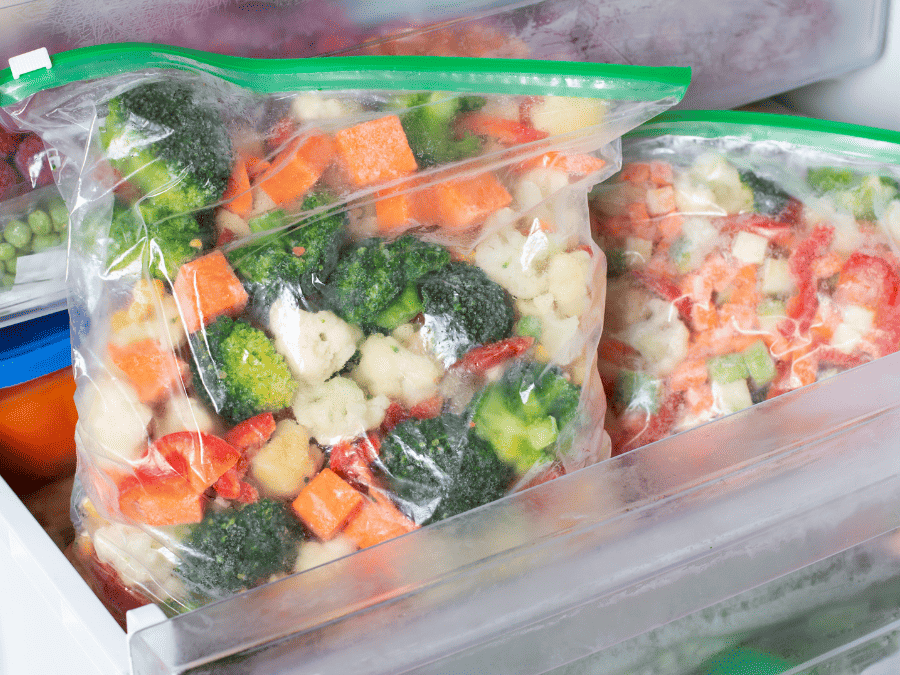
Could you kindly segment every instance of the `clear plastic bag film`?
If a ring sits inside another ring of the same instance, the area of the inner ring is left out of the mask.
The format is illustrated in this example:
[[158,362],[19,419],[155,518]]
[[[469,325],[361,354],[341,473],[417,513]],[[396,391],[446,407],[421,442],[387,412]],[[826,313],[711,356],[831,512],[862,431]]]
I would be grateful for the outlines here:
[[124,603],[158,602],[175,613],[354,552],[606,458],[611,450],[602,424],[606,405],[595,361],[604,312],[606,261],[590,235],[586,191],[619,168],[619,136],[680,100],[687,85],[688,70],[468,59],[352,57],[315,61],[253,61],[143,44],[88,48],[57,56],[51,69],[0,84],[10,114],[22,128],[35,131],[64,158],[55,176],[70,213],[68,289],[77,390],[79,483],[73,502],[79,545],[105,587],[118,588]]
[[718,418],[897,351],[900,341],[900,260],[896,252],[900,230],[900,136],[892,132],[800,118],[751,113],[667,113],[624,139],[622,171],[596,189],[590,199],[595,236],[608,257],[608,296],[599,364],[610,406],[606,421],[615,455]]

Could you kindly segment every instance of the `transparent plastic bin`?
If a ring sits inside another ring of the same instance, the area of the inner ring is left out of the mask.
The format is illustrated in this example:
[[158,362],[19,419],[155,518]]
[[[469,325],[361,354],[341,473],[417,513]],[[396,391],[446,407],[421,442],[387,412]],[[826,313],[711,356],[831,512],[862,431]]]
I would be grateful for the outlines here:
[[[0,261],[4,267],[0,281],[0,328],[66,309],[67,226],[57,225],[50,220],[49,212],[55,201],[62,202],[55,184],[33,190],[26,184],[22,194],[0,203],[0,241],[11,246],[9,232],[14,229],[26,225],[29,240],[25,247],[15,247],[15,271],[10,270],[8,261]],[[29,225],[29,219],[39,213],[43,213],[43,219],[47,221],[39,226],[48,228],[48,234],[37,235]]]
[[677,3],[657,0],[547,0],[524,2],[421,0],[412,3],[328,2],[321,0],[287,0],[263,2],[244,0],[163,0],[157,3],[128,0],[34,0],[0,5],[0,59],[44,46],[52,53],[95,43],[131,41],[157,42],[242,56],[271,57],[302,57],[343,52],[421,53],[524,57],[693,67],[693,82],[680,108],[735,107],[874,63],[883,49],[888,0],[695,0]]
[[426,674],[476,672],[490,664],[491,672],[529,675],[550,672],[900,527],[900,459],[895,448],[900,433],[900,353],[851,371],[384,544],[139,631],[130,639],[134,673],[308,673],[333,672]]
[[[70,672],[133,673],[454,673],[477,672],[566,675],[601,670],[564,670],[608,657],[627,667],[639,656],[649,656],[646,645],[673,645],[688,666],[713,653],[746,642],[765,647],[765,634],[798,616],[855,617],[855,632],[842,633],[790,673],[887,675],[898,662],[900,625],[890,598],[897,596],[900,465],[895,439],[900,437],[899,353],[431,527],[206,608],[131,633],[130,640],[8,487],[0,481],[0,565],[5,571],[0,616],[18,619],[0,621],[0,663],[36,665],[12,672],[48,672],[64,664]],[[872,597],[883,599],[878,612],[839,611]],[[701,653],[684,634],[718,636]],[[35,651],[35,625],[48,648]],[[725,624],[720,610],[738,609]],[[672,665],[665,675],[681,675]]]

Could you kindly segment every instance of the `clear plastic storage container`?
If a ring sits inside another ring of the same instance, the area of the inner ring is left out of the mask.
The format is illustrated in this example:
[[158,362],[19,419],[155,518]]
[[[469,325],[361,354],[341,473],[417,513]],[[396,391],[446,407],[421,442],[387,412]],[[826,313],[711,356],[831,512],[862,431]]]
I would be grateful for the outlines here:
[[0,203],[0,264],[3,268],[0,272],[0,327],[64,310],[66,306],[65,278],[67,265],[68,213],[56,187],[51,185],[33,190],[25,183],[26,192]]
[[[82,649],[58,658],[83,658],[101,673],[155,673],[304,673],[321,672],[434,673],[492,672],[517,674],[625,672],[644,663],[666,673],[690,674],[709,657],[738,648],[768,652],[790,662],[794,673],[886,673],[897,660],[897,541],[900,464],[897,454],[900,353],[883,359],[425,529],[200,610],[132,632],[126,656],[125,636],[6,486],[0,484],[0,553],[14,563],[5,566],[37,588],[35,600],[17,611],[43,616],[43,632]],[[15,628],[4,624],[4,647]],[[803,629],[818,638],[804,644]]]
[[690,4],[648,0],[549,0],[522,2],[421,0],[411,3],[329,3],[318,0],[251,2],[244,0],[166,0],[162,2],[35,0],[0,4],[0,58],[46,46],[51,53],[104,42],[148,41],[244,56],[269,57],[304,57],[338,52],[427,53],[524,57],[693,67],[693,83],[680,107],[735,107],[874,63],[883,49],[888,0],[691,0]]

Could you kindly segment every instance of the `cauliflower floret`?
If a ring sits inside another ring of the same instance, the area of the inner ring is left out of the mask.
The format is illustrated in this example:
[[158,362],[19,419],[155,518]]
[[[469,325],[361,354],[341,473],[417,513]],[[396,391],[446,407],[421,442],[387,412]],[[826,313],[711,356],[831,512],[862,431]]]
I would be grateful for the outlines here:
[[648,372],[654,375],[663,376],[670,374],[687,356],[689,332],[671,303],[655,297],[646,298],[643,305],[640,320],[625,328],[617,337],[641,352],[646,364]]
[[513,188],[514,207],[521,212],[529,211],[543,201],[566,187],[569,183],[569,177],[566,172],[554,169],[540,168],[527,171]]
[[359,365],[351,372],[351,377],[373,395],[383,395],[401,402],[410,407],[436,394],[443,371],[439,364],[428,356],[416,353],[406,348],[393,337],[378,334],[374,334],[365,341],[360,348],[361,355]]
[[300,572],[320,566],[353,553],[357,550],[357,546],[348,538],[343,535],[339,535],[325,543],[312,540],[301,543],[299,547],[299,553],[293,571]]
[[223,230],[228,230],[234,234],[238,238],[249,236],[251,233],[248,222],[243,218],[230,210],[223,208],[216,210],[215,220],[217,231],[220,235]]
[[547,274],[549,285],[549,289],[555,300],[557,310],[561,316],[566,317],[580,316],[585,310],[588,304],[588,292],[591,267],[591,257],[586,251],[578,250],[570,252],[557,254],[551,258],[547,268]]
[[111,341],[123,346],[145,339],[154,339],[162,345],[170,346],[175,351],[186,344],[187,336],[179,313],[177,304],[173,296],[167,294],[158,297],[158,301],[153,302],[149,306],[148,316],[144,319],[133,321],[126,320],[113,325],[114,329],[110,337]]
[[386,396],[381,395],[368,399],[362,389],[351,379],[338,376],[320,384],[299,387],[293,405],[293,410],[297,421],[309,430],[311,436],[322,445],[333,445],[343,439],[352,439],[379,425],[383,419],[390,402]]
[[297,379],[311,383],[321,383],[343,367],[356,351],[356,345],[363,337],[360,329],[347,323],[328,310],[313,313],[302,310],[289,300],[280,298],[271,305],[269,316],[269,326],[275,337],[274,346],[285,358],[292,372]]
[[291,105],[291,114],[294,119],[300,122],[318,120],[339,118],[355,114],[360,110],[359,106],[353,102],[331,97],[327,97],[311,92],[304,92],[295,96]]
[[510,226],[494,233],[481,242],[475,249],[475,262],[490,278],[508,291],[516,298],[529,299],[546,292],[550,281],[543,275],[549,251],[549,243],[545,237],[526,237],[514,227]]
[[279,499],[295,496],[315,473],[322,467],[323,454],[315,444],[310,444],[309,434],[305,428],[292,420],[282,420],[277,425],[275,431],[269,440],[251,459],[250,472],[256,481],[263,496]]
[[171,433],[187,430],[215,434],[219,426],[217,419],[199,400],[191,396],[178,395],[173,397],[167,402],[164,414],[157,420],[156,431],[156,436],[161,437]]
[[119,523],[108,523],[95,530],[92,541],[98,560],[114,568],[125,585],[143,587],[155,592],[176,597],[183,596],[185,591],[183,584],[172,574],[178,559],[169,548],[148,533],[138,528]]
[[541,334],[537,344],[547,351],[545,355],[560,365],[567,365],[578,356],[579,351],[575,342],[579,327],[579,320],[577,316],[563,318],[559,316],[555,309],[555,298],[550,292],[529,300],[521,300],[517,302],[517,310],[524,316],[534,316],[540,319],[541,325]]
[[153,416],[152,409],[140,402],[136,392],[130,384],[122,380],[106,377],[90,381],[84,388],[82,403],[79,407],[81,435],[91,451],[114,461],[135,461],[140,457],[147,440],[147,428]]

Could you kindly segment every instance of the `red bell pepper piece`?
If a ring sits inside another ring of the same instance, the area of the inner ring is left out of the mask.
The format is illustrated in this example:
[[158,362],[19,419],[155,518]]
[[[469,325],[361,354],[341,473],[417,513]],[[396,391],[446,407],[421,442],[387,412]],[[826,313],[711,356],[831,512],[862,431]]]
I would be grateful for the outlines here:
[[451,367],[477,374],[482,374],[494,367],[527,351],[534,343],[534,338],[529,336],[517,336],[473,348]]
[[543,139],[548,136],[547,132],[541,131],[515,120],[510,120],[479,112],[470,112],[457,117],[457,131],[461,134],[468,132],[478,136],[487,136],[495,139],[506,145],[516,145]]
[[225,441],[243,453],[259,449],[270,439],[276,429],[276,425],[272,412],[266,412],[243,421],[229,431],[225,436]]
[[685,294],[679,286],[671,279],[661,274],[646,270],[635,270],[633,274],[647,289],[673,304],[679,312],[679,318],[690,326],[693,303],[690,296]]
[[332,448],[329,464],[330,469],[351,483],[365,486],[374,484],[374,474],[370,466],[377,458],[380,448],[380,440],[374,433],[351,441],[341,441]]
[[236,465],[241,457],[240,451],[222,439],[207,433],[182,431],[166,435],[153,443],[148,450],[148,457],[152,463],[155,457],[161,457],[176,474],[186,479],[195,492],[200,494],[210,487],[227,471]]

